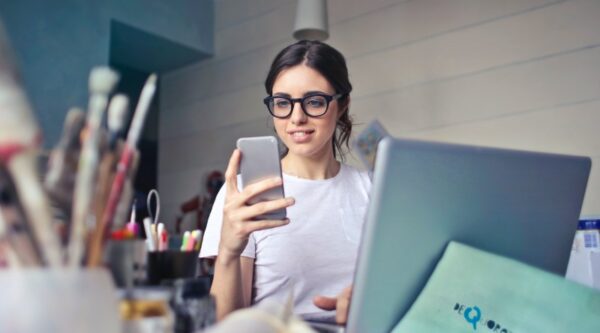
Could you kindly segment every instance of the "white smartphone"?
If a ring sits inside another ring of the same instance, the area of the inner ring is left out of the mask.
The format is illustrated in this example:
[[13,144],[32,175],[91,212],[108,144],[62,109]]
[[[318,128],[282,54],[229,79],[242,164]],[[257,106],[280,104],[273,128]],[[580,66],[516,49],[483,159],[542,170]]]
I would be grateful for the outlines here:
[[[241,185],[242,189],[247,186],[266,179],[278,177],[282,177],[279,148],[278,143],[276,138],[272,136],[266,136],[262,137],[253,137],[241,138],[237,140],[237,147],[241,152],[240,172],[241,176]],[[284,189],[282,185],[266,191],[256,196],[249,201],[248,204],[254,204],[258,202],[284,198]],[[282,208],[256,217],[255,220],[264,220],[262,219],[277,220],[286,218],[286,209]]]

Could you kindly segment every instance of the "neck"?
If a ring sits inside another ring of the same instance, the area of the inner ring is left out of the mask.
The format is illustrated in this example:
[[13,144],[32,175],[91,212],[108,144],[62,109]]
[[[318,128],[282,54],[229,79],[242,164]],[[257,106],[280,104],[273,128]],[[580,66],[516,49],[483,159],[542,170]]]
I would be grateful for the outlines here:
[[340,169],[340,163],[334,158],[332,150],[323,155],[325,156],[308,157],[300,156],[289,153],[282,160],[282,164],[283,172],[287,174],[301,178],[315,180],[320,180],[332,178],[336,176]]

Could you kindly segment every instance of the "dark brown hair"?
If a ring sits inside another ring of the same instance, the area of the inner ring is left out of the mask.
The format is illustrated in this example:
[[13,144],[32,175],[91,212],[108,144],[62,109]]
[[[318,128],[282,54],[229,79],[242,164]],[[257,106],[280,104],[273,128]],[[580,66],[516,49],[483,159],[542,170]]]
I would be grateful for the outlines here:
[[298,65],[303,64],[317,71],[326,78],[335,90],[336,94],[344,94],[338,101],[340,116],[336,124],[336,129],[332,141],[334,158],[339,154],[341,159],[345,159],[342,150],[344,145],[349,149],[349,140],[352,128],[352,120],[349,114],[349,95],[352,90],[352,86],[349,80],[348,72],[346,62],[344,56],[334,48],[322,42],[303,40],[288,46],[278,53],[273,62],[265,81],[265,87],[268,95],[272,95],[273,86],[278,75],[284,70]]

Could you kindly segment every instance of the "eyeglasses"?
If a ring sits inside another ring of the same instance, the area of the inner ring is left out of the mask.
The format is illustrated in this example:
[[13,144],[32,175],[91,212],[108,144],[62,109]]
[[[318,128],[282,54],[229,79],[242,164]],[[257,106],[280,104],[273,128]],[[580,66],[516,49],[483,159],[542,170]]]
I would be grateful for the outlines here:
[[281,96],[267,96],[263,101],[272,116],[278,118],[283,119],[288,117],[292,114],[295,103],[299,102],[303,111],[307,116],[314,117],[319,117],[325,114],[328,110],[329,105],[331,101],[340,99],[342,97],[346,94],[341,94],[331,95],[316,93],[300,98],[292,98]]

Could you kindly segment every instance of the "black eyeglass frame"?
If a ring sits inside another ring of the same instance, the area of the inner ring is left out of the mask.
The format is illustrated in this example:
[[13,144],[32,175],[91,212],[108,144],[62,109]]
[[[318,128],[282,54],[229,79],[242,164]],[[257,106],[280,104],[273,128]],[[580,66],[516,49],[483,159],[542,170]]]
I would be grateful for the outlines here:
[[[334,100],[338,100],[343,97],[347,95],[346,93],[341,93],[333,95],[329,95],[324,93],[315,93],[308,95],[301,98],[292,98],[284,96],[268,96],[263,99],[263,103],[266,105],[267,109],[272,116],[276,118],[283,119],[290,117],[293,112],[296,103],[300,103],[301,108],[305,115],[309,117],[317,118],[322,116],[326,114],[329,108],[330,103]],[[327,103],[325,109],[323,113],[319,115],[312,115],[307,112],[304,106],[304,102],[305,100],[316,96],[323,97]],[[290,110],[288,114],[284,116],[276,116],[269,106],[274,98],[279,98],[284,99],[290,102],[291,106]]]

